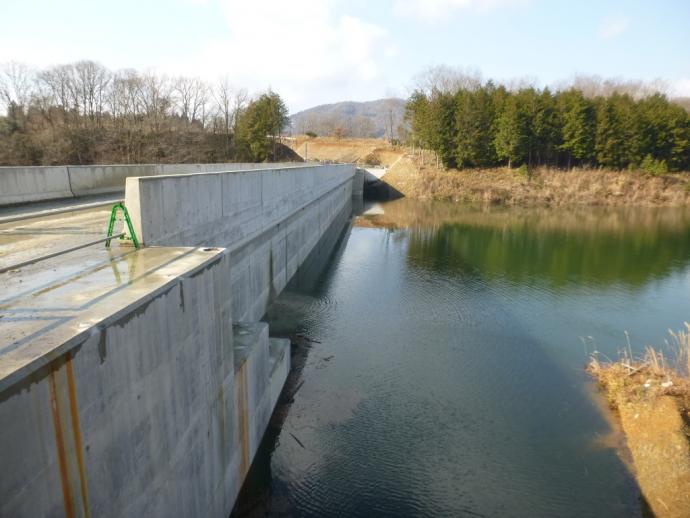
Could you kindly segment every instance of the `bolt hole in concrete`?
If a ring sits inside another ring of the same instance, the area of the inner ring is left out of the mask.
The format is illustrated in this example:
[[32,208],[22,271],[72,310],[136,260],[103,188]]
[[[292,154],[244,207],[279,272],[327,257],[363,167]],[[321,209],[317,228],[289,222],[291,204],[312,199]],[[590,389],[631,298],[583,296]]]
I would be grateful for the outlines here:
[[326,265],[319,276],[299,275],[268,311],[267,318],[274,336],[305,336],[315,339],[306,346],[293,339],[293,371],[235,509],[235,516],[479,516],[582,517],[643,516],[646,508],[637,483],[607,437],[613,429],[594,397],[584,367],[593,349],[614,359],[629,333],[633,350],[642,351],[645,344],[663,344],[668,329],[681,329],[690,309],[690,212],[679,209],[473,209],[454,204],[416,202],[404,199],[383,203],[375,214],[358,217],[329,253],[322,253]]

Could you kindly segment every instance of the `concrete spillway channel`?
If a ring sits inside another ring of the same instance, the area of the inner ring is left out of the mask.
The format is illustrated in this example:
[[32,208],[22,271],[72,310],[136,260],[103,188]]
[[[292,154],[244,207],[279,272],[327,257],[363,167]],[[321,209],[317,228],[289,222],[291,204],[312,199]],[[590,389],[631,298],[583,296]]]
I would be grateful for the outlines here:
[[[101,206],[25,219],[0,220],[0,299],[0,509],[0,516],[228,516],[264,433],[290,368],[289,340],[269,338],[268,325],[259,321],[271,300],[279,294],[355,192],[361,194],[361,177],[350,164],[126,178],[125,200],[143,248],[137,249],[124,243],[89,246],[27,265],[29,259],[102,236],[110,208]],[[12,179],[25,196],[27,183]]]

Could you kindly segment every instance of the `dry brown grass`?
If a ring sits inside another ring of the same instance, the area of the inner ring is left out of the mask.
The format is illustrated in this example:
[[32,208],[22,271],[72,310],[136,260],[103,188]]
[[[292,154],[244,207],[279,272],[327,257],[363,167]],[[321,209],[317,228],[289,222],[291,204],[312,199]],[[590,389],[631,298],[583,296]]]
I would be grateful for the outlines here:
[[629,342],[621,352],[617,361],[601,360],[598,353],[592,354],[586,370],[595,377],[606,391],[612,408],[617,408],[620,404],[643,399],[651,399],[666,395],[683,398],[683,405],[690,396],[690,332],[690,324],[686,323],[686,329],[677,332],[669,331],[670,339],[667,344],[671,357],[667,357],[663,351],[647,345],[639,358],[633,355]]
[[403,148],[392,146],[384,139],[367,139],[324,137],[311,138],[304,136],[297,136],[291,145],[294,151],[304,158],[306,155],[309,160],[315,160],[331,162],[349,162],[353,163],[379,165],[387,167],[394,163],[405,152]]
[[310,160],[333,162],[371,163],[390,168],[383,180],[409,198],[424,200],[445,200],[486,204],[560,206],[587,205],[628,206],[680,206],[690,204],[690,174],[682,173],[653,176],[634,172],[593,169],[573,169],[568,171],[550,168],[537,168],[524,175],[517,169],[502,168],[455,170],[446,170],[436,167],[436,162],[427,156],[425,160],[407,148],[392,146],[383,139],[366,139],[298,136],[291,143],[293,150]]
[[505,168],[456,170],[441,170],[432,165],[422,165],[418,157],[406,155],[385,175],[384,180],[408,197],[425,200],[448,200],[458,202],[513,205],[536,205],[555,206],[594,205],[679,206],[690,204],[690,175],[682,173],[653,176],[633,172],[592,169],[573,169],[569,171],[546,168],[537,168],[528,175],[521,174],[518,170]]
[[518,169],[500,168],[456,170],[446,170],[436,167],[436,162],[410,153],[410,149],[392,146],[382,139],[365,139],[299,136],[292,141],[291,146],[300,156],[313,160],[379,165],[390,168],[383,180],[409,198],[503,205],[569,206],[578,205],[635,206],[680,206],[690,204],[690,174],[681,173],[652,176],[637,172],[617,171],[594,169],[573,169],[568,171],[542,167],[523,175]]
[[676,364],[679,370],[684,370],[684,374],[690,379],[690,324],[685,323],[686,329],[684,330],[680,330],[677,332],[669,331],[671,338],[671,347],[676,351]]

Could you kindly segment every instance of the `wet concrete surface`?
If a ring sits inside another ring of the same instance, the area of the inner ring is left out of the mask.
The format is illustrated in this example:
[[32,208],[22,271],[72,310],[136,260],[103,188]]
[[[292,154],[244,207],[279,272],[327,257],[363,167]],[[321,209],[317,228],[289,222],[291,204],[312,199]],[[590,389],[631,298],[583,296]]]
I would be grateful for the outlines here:
[[[17,268],[10,266],[105,237],[110,211],[109,205],[82,210],[0,224],[0,268],[11,268],[0,275],[0,387],[9,378],[33,364],[44,364],[65,347],[69,341],[106,318],[111,318],[135,301],[160,288],[171,280],[208,261],[218,250],[206,250],[184,247],[148,248],[136,249],[114,239],[109,250],[101,243]],[[116,232],[120,231],[122,223],[118,222]]]
[[[106,236],[108,223],[110,215],[110,205],[105,205],[67,212],[4,222],[0,221],[0,270],[13,265],[99,239]],[[120,223],[116,228],[118,232],[121,227]]]

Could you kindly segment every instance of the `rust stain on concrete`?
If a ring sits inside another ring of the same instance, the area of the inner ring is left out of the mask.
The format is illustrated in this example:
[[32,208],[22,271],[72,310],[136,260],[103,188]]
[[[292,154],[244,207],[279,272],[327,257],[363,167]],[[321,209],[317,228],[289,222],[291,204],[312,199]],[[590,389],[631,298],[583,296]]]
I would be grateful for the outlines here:
[[58,461],[65,513],[66,517],[81,516],[90,517],[86,473],[82,445],[82,440],[78,409],[74,371],[72,363],[72,353],[58,359],[50,364],[48,378],[50,394],[50,399]]
[[58,399],[56,379],[55,373],[58,368],[54,363],[51,367],[49,378],[51,408],[54,426],[56,443],[58,454],[59,469],[65,510],[65,515],[69,518],[74,517],[74,507],[69,480],[66,454],[62,429],[60,407]]
[[78,411],[76,389],[72,364],[72,354],[70,354],[66,363],[66,369],[72,424],[72,428],[74,435],[75,449],[80,483],[81,495],[84,513],[87,518],[90,516],[88,498],[88,491],[83,454],[80,424]]
[[239,432],[239,442],[241,451],[240,464],[240,480],[243,480],[248,471],[250,462],[249,455],[249,437],[248,424],[247,405],[246,370],[246,361],[236,373],[238,382],[237,387],[238,388],[236,397]]

